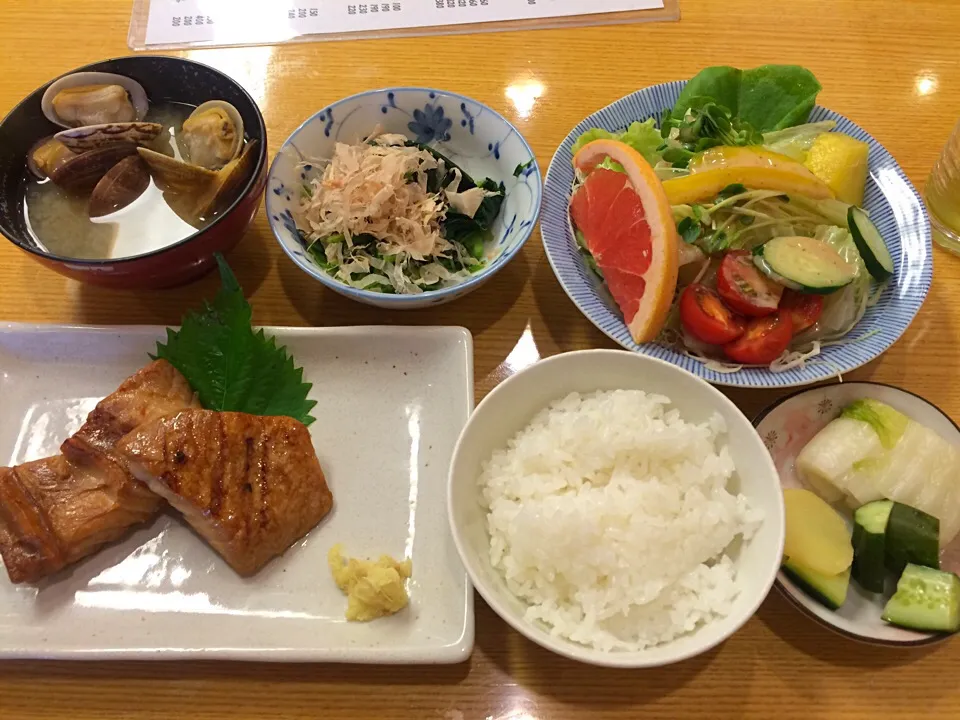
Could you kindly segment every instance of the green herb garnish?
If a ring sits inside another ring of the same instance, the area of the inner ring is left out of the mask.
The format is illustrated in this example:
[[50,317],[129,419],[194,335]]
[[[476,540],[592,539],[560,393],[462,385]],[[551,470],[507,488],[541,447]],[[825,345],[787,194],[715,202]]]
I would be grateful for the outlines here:
[[678,233],[684,242],[691,244],[695,242],[700,237],[702,230],[702,226],[698,221],[691,217],[685,217],[678,223],[677,228]]
[[700,244],[701,249],[708,255],[712,256],[726,250],[730,247],[731,237],[722,229],[716,230],[703,238]]
[[309,413],[317,402],[306,398],[312,385],[303,381],[303,370],[295,366],[285,347],[276,345],[275,337],[267,338],[262,330],[254,331],[251,324],[252,311],[234,275],[219,252],[216,256],[220,271],[222,286],[212,303],[205,301],[201,310],[186,314],[179,330],[167,329],[166,344],[158,342],[155,359],[165,359],[180,371],[196,393],[203,407],[211,410],[244,412],[257,415],[290,416],[308,425],[315,420]]
[[747,188],[741,183],[734,183],[729,185],[728,185],[719,192],[716,199],[718,203],[733,197],[747,192]]
[[708,97],[696,97],[689,99],[692,104],[680,117],[670,108],[664,111],[661,123],[661,135],[667,141],[662,147],[662,158],[676,167],[686,167],[692,157],[710,148],[722,145],[735,146],[757,145],[762,143],[762,136],[748,123],[734,116],[728,108],[718,104]]

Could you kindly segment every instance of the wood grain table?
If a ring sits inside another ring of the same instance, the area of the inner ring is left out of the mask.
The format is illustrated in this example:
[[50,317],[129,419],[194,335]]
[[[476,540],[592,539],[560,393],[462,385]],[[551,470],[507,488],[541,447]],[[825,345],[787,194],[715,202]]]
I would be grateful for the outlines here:
[[[478,598],[475,652],[469,662],[447,667],[383,667],[185,662],[0,662],[0,718],[346,718],[472,720],[528,720],[543,718],[857,718],[896,717],[960,718],[960,641],[915,651],[874,649],[835,636],[798,614],[774,591],[757,614],[735,637],[705,656],[665,669],[636,672],[589,668],[554,656],[511,631]],[[960,112],[959,2],[955,0],[766,0],[681,0],[681,22],[593,28],[190,51],[183,54],[237,77],[258,101],[266,117],[272,153],[303,119],[333,100],[373,87],[408,84],[443,87],[473,96],[501,111],[528,138],[544,169],[564,135],[585,115],[638,88],[691,75],[705,65],[726,64],[748,67],[769,62],[804,63],[825,86],[819,101],[867,128],[895,156],[919,188]],[[281,255],[262,213],[230,259],[253,302],[255,323],[267,325],[421,324],[464,325],[474,333],[478,400],[512,369],[505,360],[519,341],[532,339],[542,357],[579,348],[612,346],[576,309],[560,289],[545,259],[538,232],[514,261],[481,290],[458,302],[423,312],[393,314],[358,305],[323,289]],[[0,113],[55,75],[85,63],[126,53],[130,0],[0,0]],[[0,321],[176,324],[183,312],[216,290],[215,276],[178,289],[149,293],[107,291],[67,282],[6,242],[0,244]],[[892,383],[928,398],[960,420],[960,259],[937,249],[932,292],[917,319],[895,348],[849,377]],[[750,415],[777,397],[773,391],[738,391],[730,395]]]

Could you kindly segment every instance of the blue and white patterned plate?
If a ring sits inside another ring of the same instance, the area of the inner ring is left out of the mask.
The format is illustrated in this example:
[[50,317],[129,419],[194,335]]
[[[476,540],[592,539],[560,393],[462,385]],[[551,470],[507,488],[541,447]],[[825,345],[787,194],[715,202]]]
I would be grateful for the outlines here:
[[[266,209],[271,229],[284,251],[301,269],[335,291],[360,302],[391,309],[413,309],[448,302],[477,288],[509,262],[528,239],[537,221],[542,197],[542,179],[532,151],[515,127],[488,106],[458,94],[426,88],[405,87],[371,91],[348,97],[328,106],[307,120],[286,140],[271,166],[266,193]],[[394,295],[352,288],[327,274],[305,251],[292,214],[299,201],[302,186],[314,170],[308,162],[331,157],[336,143],[357,143],[371,134],[378,125],[383,133],[398,133],[433,147],[458,164],[475,179],[489,178],[504,183],[506,192],[502,209],[492,228],[493,238],[485,249],[488,264],[461,284],[415,295]],[[520,165],[527,166],[517,177],[513,174]]]
[[775,373],[766,368],[746,368],[730,374],[709,370],[703,363],[669,348],[650,343],[639,345],[633,341],[617,306],[598,278],[586,267],[571,232],[567,211],[574,177],[571,149],[577,137],[592,126],[618,132],[634,121],[660,117],[664,108],[673,107],[686,81],[677,81],[649,87],[631,94],[587,117],[573,129],[557,150],[547,171],[541,230],[548,259],[565,292],[594,325],[625,348],[675,363],[713,384],[759,388],[799,386],[827,379],[853,370],[878,357],[899,339],[919,310],[927,294],[932,279],[932,250],[930,222],[922,200],[893,157],[869,134],[845,117],[817,105],[810,121],[835,120],[836,130],[869,144],[869,171],[864,206],[885,240],[895,263],[895,274],[878,302],[868,312],[848,337],[859,341],[825,347],[819,356],[802,367]]

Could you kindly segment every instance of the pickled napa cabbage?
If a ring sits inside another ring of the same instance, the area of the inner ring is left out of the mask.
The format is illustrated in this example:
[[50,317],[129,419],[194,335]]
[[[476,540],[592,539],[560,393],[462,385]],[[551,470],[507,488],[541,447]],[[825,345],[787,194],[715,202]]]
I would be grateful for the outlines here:
[[853,508],[875,500],[890,499],[921,510],[940,519],[940,547],[950,542],[960,531],[960,449],[945,440],[932,430],[914,421],[888,405],[871,399],[856,401],[844,409],[840,416],[820,431],[799,453],[796,460],[797,471],[802,480],[829,502],[845,501]]

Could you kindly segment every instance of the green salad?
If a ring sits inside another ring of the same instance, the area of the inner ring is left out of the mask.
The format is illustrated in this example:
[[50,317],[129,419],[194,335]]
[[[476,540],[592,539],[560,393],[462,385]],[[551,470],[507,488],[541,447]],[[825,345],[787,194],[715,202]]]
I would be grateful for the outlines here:
[[[679,241],[677,286],[671,311],[659,323],[658,341],[702,360],[719,372],[735,372],[745,365],[766,366],[777,372],[799,366],[817,356],[825,344],[843,342],[879,296],[895,267],[882,237],[862,208],[870,154],[867,144],[835,130],[836,122],[807,122],[822,86],[808,69],[789,65],[769,65],[745,70],[724,66],[705,68],[685,85],[675,104],[656,118],[637,120],[618,133],[596,128],[584,132],[571,147],[574,155],[594,140],[616,140],[639,153],[653,169],[670,203]],[[576,169],[570,219],[586,265],[606,283],[603,237],[590,237],[593,213],[605,214],[577,196],[606,172],[627,172],[610,156]],[[618,278],[617,286],[606,285],[620,306],[636,313],[637,297]],[[624,272],[640,275],[642,268],[623,265],[632,256],[623,249],[606,255],[618,263],[608,267],[620,279]]]

